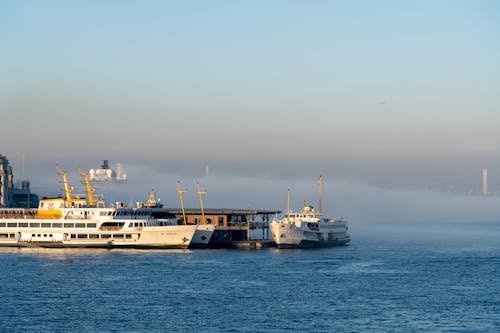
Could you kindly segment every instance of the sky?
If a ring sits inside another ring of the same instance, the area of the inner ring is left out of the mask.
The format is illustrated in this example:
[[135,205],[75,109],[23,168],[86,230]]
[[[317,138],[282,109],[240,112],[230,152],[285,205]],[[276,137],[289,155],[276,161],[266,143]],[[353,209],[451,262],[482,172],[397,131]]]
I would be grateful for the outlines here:
[[[12,162],[17,178],[27,177],[43,192],[61,188],[54,170],[57,162],[78,180],[77,166],[87,169],[98,167],[104,158],[123,165],[141,186],[140,190],[163,186],[172,179],[168,193],[175,193],[175,178],[193,184],[205,174],[205,164],[220,182],[214,188],[266,182],[277,187],[272,194],[285,193],[287,183],[316,183],[319,172],[329,179],[365,193],[386,189],[402,191],[436,187],[480,190],[482,168],[488,167],[491,190],[500,191],[500,2],[494,1],[306,1],[0,1],[0,152]],[[213,205],[224,205],[223,193]]]

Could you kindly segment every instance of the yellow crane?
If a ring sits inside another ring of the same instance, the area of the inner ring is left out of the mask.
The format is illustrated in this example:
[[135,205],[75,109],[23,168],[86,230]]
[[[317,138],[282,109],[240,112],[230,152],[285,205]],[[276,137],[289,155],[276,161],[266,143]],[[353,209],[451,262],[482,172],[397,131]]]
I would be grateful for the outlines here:
[[186,217],[184,208],[183,197],[183,193],[187,192],[187,189],[185,188],[181,188],[180,181],[178,181],[177,184],[178,192],[180,200],[183,217],[183,221],[185,226],[187,223],[186,221]]
[[96,190],[94,189],[92,189],[89,178],[88,174],[84,173],[81,168],[78,168],[79,173],[82,178],[84,178],[85,183],[88,196],[88,204],[91,205],[95,205],[97,202],[98,201],[94,199],[93,194],[94,194]]
[[207,193],[206,189],[200,189],[200,186],[198,181],[197,183],[197,193],[199,196],[200,205],[202,216],[202,223],[200,224],[205,224],[204,207],[203,209],[202,195]]
[[67,173],[62,170],[59,166],[60,165],[56,164],[56,168],[57,174],[62,176],[63,178],[64,185],[66,197],[67,202],[68,201],[72,201],[72,200],[71,194],[73,190],[74,189],[70,188],[69,183],[67,177]]

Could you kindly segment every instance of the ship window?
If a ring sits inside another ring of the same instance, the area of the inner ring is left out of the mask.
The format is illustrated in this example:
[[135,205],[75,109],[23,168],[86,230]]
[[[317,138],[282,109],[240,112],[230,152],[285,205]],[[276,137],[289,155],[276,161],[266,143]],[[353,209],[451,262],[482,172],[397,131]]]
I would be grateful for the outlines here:
[[7,223],[7,227],[12,227],[16,228],[17,227],[17,223]]
[[87,223],[87,228],[96,228],[96,223]]
[[0,234],[0,238],[8,238],[9,236],[9,234]]
[[4,223],[0,223],[0,227],[4,227],[7,225]]
[[98,239],[99,237],[99,235],[97,234],[91,234],[90,233],[89,238],[94,239]]
[[207,218],[206,221],[207,224],[212,224],[212,219],[211,218]]
[[111,235],[109,234],[101,234],[101,238],[103,239],[107,239],[111,238]]
[[43,223],[42,222],[41,227],[46,228],[51,228],[51,223]]
[[129,223],[128,227],[133,227],[134,223]]
[[30,227],[40,227],[40,223],[30,223]]
[[24,222],[20,222],[19,225],[19,227],[28,227],[29,224]]
[[80,239],[84,239],[88,238],[88,235],[86,234],[78,234],[78,238]]
[[38,234],[37,237],[41,237],[41,234]]
[[195,218],[194,220],[194,224],[199,224],[199,218]]
[[75,234],[71,234],[71,238],[73,238],[73,239],[77,237],[77,235]]
[[113,238],[117,239],[118,238],[123,239],[123,234],[115,234],[114,233]]
[[49,234],[49,237],[53,237],[53,234]]
[[36,237],[36,234],[32,234],[32,237]]
[[64,223],[64,228],[74,228],[74,223]]
[[47,237],[47,234],[44,234],[43,237]]
[[132,235],[131,234],[127,234],[125,235],[127,239],[131,239]]
[[76,223],[75,227],[78,228],[85,228],[85,223]]
[[53,228],[61,228],[62,226],[62,224],[60,223],[53,223]]

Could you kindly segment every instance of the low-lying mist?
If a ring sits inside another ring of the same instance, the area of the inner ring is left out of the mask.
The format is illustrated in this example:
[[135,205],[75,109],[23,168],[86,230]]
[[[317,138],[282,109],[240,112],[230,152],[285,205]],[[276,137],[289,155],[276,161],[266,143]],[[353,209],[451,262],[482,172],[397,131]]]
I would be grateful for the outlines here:
[[[201,188],[206,188],[207,194],[203,196],[204,207],[211,208],[267,209],[287,211],[287,186],[291,186],[291,210],[301,209],[304,201],[317,207],[318,199],[318,178],[315,174],[308,178],[298,178],[289,180],[266,177],[229,176],[214,174],[197,178],[180,174],[163,173],[144,166],[127,166],[128,181],[117,183],[93,183],[96,193],[104,195],[104,199],[108,203],[119,201],[135,206],[138,201],[147,201],[148,194],[152,189],[167,209],[180,207],[177,189],[177,180],[189,191],[184,194],[185,207],[199,208],[196,185],[199,180]],[[464,196],[443,193],[419,191],[396,188],[383,188],[370,186],[357,182],[344,179],[335,179],[326,174],[324,177],[322,206],[324,215],[331,217],[343,217],[349,220],[352,231],[368,230],[387,224],[408,225],[438,223],[500,222],[500,197]],[[53,174],[49,176],[32,178],[32,191],[42,196],[51,196],[63,194],[60,176]],[[86,193],[80,177],[76,172],[67,174],[71,184],[74,188],[74,193]]]

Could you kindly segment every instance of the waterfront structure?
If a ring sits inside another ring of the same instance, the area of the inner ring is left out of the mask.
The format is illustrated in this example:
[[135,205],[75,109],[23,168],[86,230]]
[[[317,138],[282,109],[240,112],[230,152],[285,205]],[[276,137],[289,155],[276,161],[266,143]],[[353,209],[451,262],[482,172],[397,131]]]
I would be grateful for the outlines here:
[[157,211],[163,211],[173,215],[181,222],[185,219],[187,225],[195,225],[204,226],[213,225],[215,229],[208,245],[209,248],[240,248],[271,247],[275,244],[270,237],[269,232],[269,222],[272,216],[282,213],[278,210],[231,209],[209,208],[204,208],[202,213],[201,208],[197,209],[189,208],[182,209],[174,208],[166,208]]
[[39,199],[36,194],[31,193],[30,186],[30,182],[27,180],[22,180],[18,186],[15,186],[14,180],[14,176],[11,165],[9,163],[7,157],[0,154],[0,207],[8,207],[31,208],[38,207]]
[[482,191],[483,195],[488,195],[488,170],[487,168],[483,168],[482,171]]
[[343,218],[339,219],[324,218],[321,214],[322,182],[322,176],[320,176],[319,184],[320,186],[319,196],[318,213],[314,210],[313,206],[305,204],[300,212],[294,213],[290,212],[290,188],[288,188],[288,209],[283,219],[276,219],[271,222],[270,227],[273,238],[278,248],[295,248],[346,245],[351,240],[347,232],[348,228],[347,223]]

